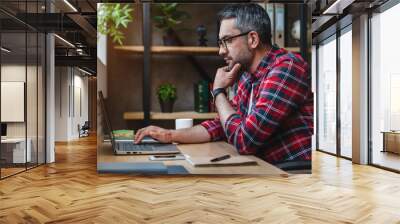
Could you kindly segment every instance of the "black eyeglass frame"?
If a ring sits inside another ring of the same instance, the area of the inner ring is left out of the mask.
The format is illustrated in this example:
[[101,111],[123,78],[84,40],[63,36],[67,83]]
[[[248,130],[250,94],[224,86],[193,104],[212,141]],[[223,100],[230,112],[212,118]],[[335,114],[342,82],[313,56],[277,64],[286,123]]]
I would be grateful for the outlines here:
[[217,42],[218,46],[221,48],[222,45],[225,49],[229,49],[227,47],[227,45],[226,41],[228,41],[238,37],[247,35],[251,32],[253,31],[248,31],[246,32],[245,32],[232,36],[225,37],[221,39],[218,39]]

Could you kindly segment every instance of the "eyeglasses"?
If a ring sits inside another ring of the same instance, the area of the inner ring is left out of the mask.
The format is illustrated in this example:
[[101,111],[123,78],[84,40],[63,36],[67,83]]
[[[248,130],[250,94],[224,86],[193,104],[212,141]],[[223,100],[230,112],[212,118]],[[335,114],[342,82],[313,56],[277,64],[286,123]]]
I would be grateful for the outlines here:
[[242,36],[244,36],[251,32],[252,31],[249,31],[242,33],[232,36],[228,36],[221,39],[218,39],[217,41],[219,48],[224,47],[226,50],[227,48],[227,44],[229,44],[233,42],[231,41],[235,38]]

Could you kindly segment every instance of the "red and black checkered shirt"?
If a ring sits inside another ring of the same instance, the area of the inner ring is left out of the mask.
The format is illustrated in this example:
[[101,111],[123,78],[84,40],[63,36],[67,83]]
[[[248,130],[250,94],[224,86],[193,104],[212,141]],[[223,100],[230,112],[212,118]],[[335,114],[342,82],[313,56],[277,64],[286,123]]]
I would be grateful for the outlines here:
[[[234,145],[240,154],[250,154],[255,155],[272,164],[290,161],[311,161],[311,140],[313,132],[313,95],[311,89],[311,76],[308,72],[308,64],[298,55],[274,46],[262,60],[254,74],[244,72],[236,86],[237,91],[231,103],[236,112],[229,117],[223,127],[218,117],[213,120],[206,121],[200,124],[207,129],[213,141],[225,140]],[[252,87],[253,89],[253,105],[249,105]]]

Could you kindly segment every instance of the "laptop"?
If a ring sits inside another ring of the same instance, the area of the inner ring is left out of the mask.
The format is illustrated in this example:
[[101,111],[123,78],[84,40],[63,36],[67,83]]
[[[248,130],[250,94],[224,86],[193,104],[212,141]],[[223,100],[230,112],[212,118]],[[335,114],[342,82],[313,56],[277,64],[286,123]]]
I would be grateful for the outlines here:
[[112,145],[113,150],[115,155],[133,155],[138,154],[136,155],[151,154],[149,155],[158,154],[175,154],[180,153],[177,147],[173,144],[169,144],[161,143],[151,137],[147,136],[142,140],[140,144],[136,144],[133,139],[131,140],[122,140],[115,138],[112,127],[110,122],[105,104],[104,97],[101,90],[99,92],[100,104],[105,124],[105,133],[109,134]]

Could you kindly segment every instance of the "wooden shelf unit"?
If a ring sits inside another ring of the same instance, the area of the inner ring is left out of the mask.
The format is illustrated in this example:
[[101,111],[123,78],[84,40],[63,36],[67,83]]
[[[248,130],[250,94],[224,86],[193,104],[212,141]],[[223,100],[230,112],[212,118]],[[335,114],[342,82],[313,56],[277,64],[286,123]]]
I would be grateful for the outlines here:
[[[188,112],[162,113],[152,112],[150,103],[151,89],[151,58],[152,54],[159,55],[182,55],[186,56],[202,77],[207,80],[210,81],[206,71],[202,67],[196,60],[195,56],[199,55],[218,56],[219,51],[218,47],[185,46],[152,46],[151,39],[152,39],[151,30],[151,2],[144,2],[142,7],[143,27],[143,45],[114,46],[114,49],[122,53],[143,55],[143,112],[125,112],[123,116],[125,120],[144,120],[147,126],[152,119],[165,120],[180,118],[207,119],[211,119],[215,117],[217,113],[204,113]],[[294,52],[300,52],[300,47],[298,48],[287,48],[287,50]],[[307,25],[302,23],[303,26]]]
[[[187,46],[152,46],[150,47],[152,55],[153,54],[178,55],[213,55],[218,56],[218,54],[219,48],[215,47],[209,47]],[[119,51],[136,54],[143,54],[144,52],[144,46],[136,45],[129,45],[125,46],[116,46],[113,48]]]
[[300,48],[298,47],[285,47],[285,49],[292,52],[299,53],[300,52]]
[[[200,113],[192,111],[182,111],[180,112],[165,113],[159,112],[150,112],[150,119],[155,120],[172,120],[180,118],[185,118],[200,119],[204,120],[209,119],[214,119],[217,115],[217,113]],[[144,118],[144,112],[125,112],[122,117],[126,120],[143,120]]]
[[[178,55],[213,55],[217,56],[219,51],[219,47],[209,47],[187,46],[152,46],[151,49],[151,53],[154,54],[161,54],[169,55],[173,54]],[[143,54],[144,52],[144,46],[136,45],[127,45],[123,46],[116,46],[113,48],[119,51],[136,54]],[[296,52],[300,52],[300,48],[298,47],[288,47],[284,49],[286,49],[289,51]]]

